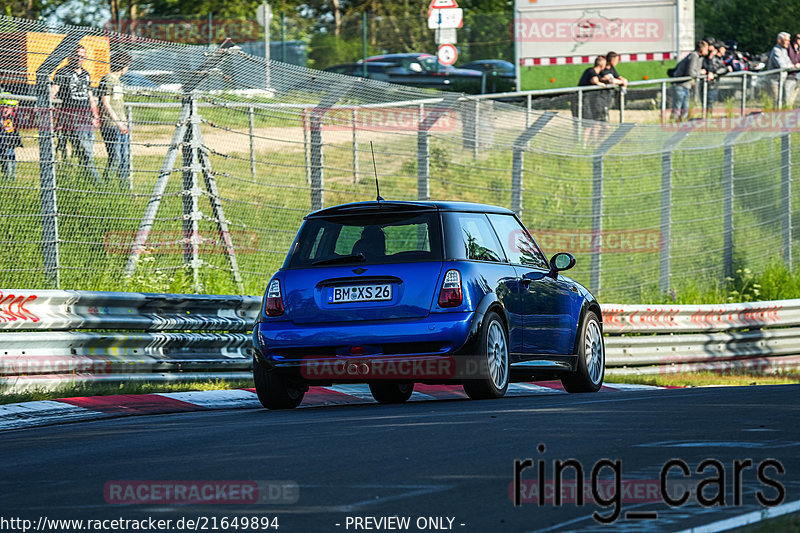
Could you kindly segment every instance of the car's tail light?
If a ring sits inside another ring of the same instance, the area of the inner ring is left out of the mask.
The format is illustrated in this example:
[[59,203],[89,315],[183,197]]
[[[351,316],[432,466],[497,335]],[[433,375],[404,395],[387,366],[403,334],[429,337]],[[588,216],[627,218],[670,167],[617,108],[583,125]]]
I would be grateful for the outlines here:
[[462,292],[460,271],[453,269],[446,271],[438,299],[438,304],[442,307],[456,307],[462,304],[463,299]]
[[285,312],[281,291],[279,279],[273,279],[270,283],[267,291],[266,300],[266,314],[271,317],[280,316]]

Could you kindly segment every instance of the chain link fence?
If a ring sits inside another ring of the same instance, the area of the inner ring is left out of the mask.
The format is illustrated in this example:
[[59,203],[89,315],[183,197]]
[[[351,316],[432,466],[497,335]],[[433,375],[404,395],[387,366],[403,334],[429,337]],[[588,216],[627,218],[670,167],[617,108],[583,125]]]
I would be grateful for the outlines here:
[[[541,111],[505,103],[316,71],[250,56],[228,42],[206,50],[85,28],[53,28],[34,22],[0,17],[0,81],[5,125],[0,137],[4,175],[0,179],[0,286],[19,288],[261,294],[272,273],[279,268],[304,215],[315,208],[376,198],[372,149],[384,198],[466,200],[507,206],[517,212],[547,252],[572,251],[579,261],[571,274],[605,300],[636,302],[690,285],[716,284],[742,265],[756,271],[775,261],[792,264],[797,256],[792,222],[798,216],[793,185],[798,178],[798,122],[792,111],[762,115],[758,121],[720,122],[711,125],[609,124],[576,119],[568,109]],[[160,83],[123,78],[121,87],[103,79],[128,53],[131,71],[160,59],[171,78]],[[104,107],[114,97],[123,99],[114,121]],[[81,82],[92,86],[90,100],[80,103]],[[93,114],[104,115],[99,126]]]

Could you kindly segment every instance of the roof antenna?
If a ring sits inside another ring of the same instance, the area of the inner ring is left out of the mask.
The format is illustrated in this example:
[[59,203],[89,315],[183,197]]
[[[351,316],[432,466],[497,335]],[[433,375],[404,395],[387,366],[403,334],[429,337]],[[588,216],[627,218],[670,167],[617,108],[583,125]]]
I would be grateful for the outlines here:
[[375,176],[377,195],[377,201],[379,205],[384,199],[380,195],[379,183],[374,153],[373,143],[374,142],[370,141],[370,145],[372,156],[373,167]]

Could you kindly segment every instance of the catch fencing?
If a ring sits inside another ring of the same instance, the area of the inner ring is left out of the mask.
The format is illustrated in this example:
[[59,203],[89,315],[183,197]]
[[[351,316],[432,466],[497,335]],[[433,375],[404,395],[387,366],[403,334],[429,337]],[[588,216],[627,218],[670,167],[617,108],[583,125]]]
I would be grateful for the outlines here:
[[[0,392],[85,384],[139,381],[249,380],[252,358],[251,332],[261,301],[256,297],[61,291],[3,291],[0,296]],[[694,306],[632,306],[604,304],[603,311],[608,375],[673,373],[706,371],[733,374],[798,373],[800,362],[800,300]]]
[[[506,206],[518,213],[547,253],[570,250],[579,260],[571,275],[591,288],[602,301],[644,302],[688,287],[711,288],[746,267],[755,272],[773,263],[793,264],[799,256],[793,222],[798,215],[798,143],[795,111],[760,114],[757,120],[681,123],[604,123],[577,119],[566,106],[542,111],[508,103],[315,71],[247,55],[230,42],[205,50],[86,28],[53,28],[37,22],[0,17],[0,83],[17,101],[15,125],[24,146],[15,150],[16,170],[0,179],[0,287],[175,293],[261,294],[272,273],[279,268],[304,215],[313,209],[376,197],[372,152],[384,198],[401,200],[432,199],[475,201]],[[77,44],[86,48],[88,58],[83,63],[95,92],[119,52],[129,53],[134,72],[163,56],[165,65],[183,61],[168,80],[123,79],[121,95],[129,138],[117,135],[120,124],[105,120],[99,132],[88,111],[51,89],[73,69]],[[121,164],[120,146],[129,148],[129,168]]]

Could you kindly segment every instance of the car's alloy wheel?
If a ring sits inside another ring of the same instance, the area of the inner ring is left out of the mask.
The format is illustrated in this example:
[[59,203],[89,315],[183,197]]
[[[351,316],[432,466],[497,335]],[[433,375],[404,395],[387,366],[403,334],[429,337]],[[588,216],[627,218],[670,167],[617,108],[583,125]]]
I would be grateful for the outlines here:
[[408,400],[412,395],[414,387],[413,383],[376,382],[371,382],[369,385],[370,390],[375,400],[382,404],[391,404],[402,403]]
[[605,367],[605,354],[604,341],[598,317],[594,312],[587,312],[580,331],[580,340],[576,372],[562,378],[562,382],[566,390],[571,393],[590,392],[596,392],[602,387]]
[[254,383],[259,400],[264,407],[272,410],[279,409],[289,409],[297,407],[302,401],[305,393],[304,389],[297,385],[290,383],[286,377],[273,370],[271,371],[267,370],[254,359],[253,366]]
[[464,390],[471,399],[479,399],[498,398],[504,396],[508,388],[509,374],[509,360],[507,334],[504,326],[497,312],[492,311],[486,314],[479,344],[480,349],[478,353],[481,369],[486,376],[482,379],[464,381]]

